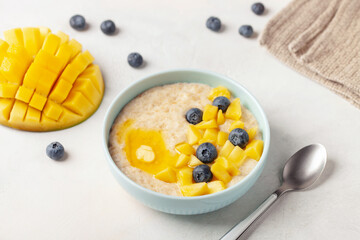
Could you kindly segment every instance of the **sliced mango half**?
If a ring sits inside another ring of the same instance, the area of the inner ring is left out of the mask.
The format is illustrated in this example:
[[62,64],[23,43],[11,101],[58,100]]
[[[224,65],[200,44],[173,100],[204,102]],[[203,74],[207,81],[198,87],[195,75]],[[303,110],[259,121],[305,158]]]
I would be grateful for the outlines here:
[[4,32],[5,41],[0,39],[0,124],[27,131],[49,131],[67,128],[75,125],[85,120],[94,113],[102,101],[104,90],[104,83],[100,69],[98,65],[93,64],[94,58],[88,51],[82,51],[82,45],[74,39],[69,40],[69,36],[63,32],[53,33],[48,28],[40,27],[38,28],[19,28],[8,30]]

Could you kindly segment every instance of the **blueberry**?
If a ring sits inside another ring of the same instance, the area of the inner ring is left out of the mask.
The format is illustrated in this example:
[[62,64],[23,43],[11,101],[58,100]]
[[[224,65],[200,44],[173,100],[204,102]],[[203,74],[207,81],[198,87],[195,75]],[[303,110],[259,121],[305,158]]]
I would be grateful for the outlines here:
[[264,12],[265,8],[263,4],[259,2],[258,3],[254,3],[251,7],[252,11],[257,15],[262,15]]
[[218,155],[216,147],[212,144],[208,142],[205,142],[198,146],[197,150],[196,151],[196,156],[201,162],[206,163],[210,163],[214,161],[217,157]]
[[195,167],[192,174],[193,176],[194,181],[198,183],[201,182],[210,182],[212,179],[213,175],[211,171],[209,166],[204,164],[205,165],[199,165]]
[[129,54],[127,60],[130,66],[135,67],[133,68],[137,68],[141,66],[143,62],[143,58],[142,57],[139,53],[134,52]]
[[214,99],[212,104],[213,106],[217,106],[218,108],[222,110],[223,113],[225,113],[227,109],[230,104],[230,100],[227,98],[223,96],[220,96]]
[[102,22],[100,27],[102,32],[107,35],[111,35],[115,33],[116,27],[114,22],[110,20],[107,20]]
[[239,29],[239,34],[247,38],[250,38],[252,36],[253,32],[253,28],[249,25],[242,25]]
[[70,23],[71,27],[77,30],[84,30],[86,26],[86,22],[84,17],[80,15],[75,15],[70,18]]
[[236,128],[232,130],[229,135],[229,140],[234,146],[238,146],[241,148],[243,148],[248,144],[249,140],[249,136],[247,132],[243,129],[239,128]]
[[211,30],[217,32],[220,30],[221,26],[221,22],[219,18],[215,17],[209,17],[206,22],[206,27]]
[[46,149],[46,153],[48,157],[54,160],[60,160],[64,155],[64,148],[62,144],[58,142],[53,142],[49,144]]
[[198,108],[190,108],[186,113],[185,117],[187,121],[191,124],[195,125],[201,122],[202,120],[203,112]]

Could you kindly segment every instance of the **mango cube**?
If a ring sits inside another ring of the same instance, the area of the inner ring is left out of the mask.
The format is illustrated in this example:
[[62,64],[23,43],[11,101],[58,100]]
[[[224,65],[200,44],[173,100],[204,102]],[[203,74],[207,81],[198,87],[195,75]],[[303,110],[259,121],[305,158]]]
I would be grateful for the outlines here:
[[201,182],[203,183],[196,183],[188,185],[184,185],[180,187],[182,192],[184,196],[198,196],[208,194],[209,191],[207,183]]
[[218,87],[212,89],[208,97],[209,100],[213,101],[216,97],[223,96],[228,98],[229,100],[231,96],[231,95],[228,89],[222,86],[218,86]]
[[216,141],[219,146],[223,146],[228,139],[229,134],[225,132],[221,131],[219,131],[217,137],[217,141]]
[[225,119],[226,120],[224,115],[221,109],[220,109],[217,114],[217,125],[221,125],[225,123]]
[[73,53],[73,50],[68,44],[64,43],[62,44],[61,44],[55,56],[59,59],[62,64],[62,69],[67,65]]
[[231,119],[236,121],[239,120],[240,120],[242,114],[241,107],[240,99],[239,98],[235,98],[230,104],[225,114],[225,116],[227,119]]
[[61,41],[60,44],[67,43],[69,40],[69,36],[63,32],[62,31],[58,31],[56,35],[60,37]]
[[190,159],[190,156],[184,154],[180,154],[176,163],[175,162],[175,167],[178,168],[182,167],[187,165]]
[[38,79],[40,79],[42,73],[41,72],[41,67],[33,63],[32,63],[28,69],[24,77],[23,84],[26,88],[33,89],[35,89],[38,81]]
[[47,96],[50,92],[57,78],[57,74],[49,70],[44,68],[40,68],[41,73],[40,71],[39,77],[36,84],[36,92],[37,92],[45,96]]
[[215,160],[215,161],[224,167],[225,169],[230,175],[235,176],[239,175],[240,173],[240,172],[236,165],[235,165],[230,161],[223,157],[220,157]]
[[12,110],[10,114],[9,122],[19,122],[23,121],[24,118],[28,107],[28,105],[20,101],[17,100],[16,99],[12,109]]
[[221,149],[219,153],[219,156],[222,156],[226,158],[228,157],[234,148],[234,145],[228,140],[227,140]]
[[180,153],[182,153],[186,155],[191,155],[195,153],[195,150],[190,144],[186,143],[182,143],[177,145],[176,144],[175,149]]
[[10,113],[13,107],[13,105],[15,101],[15,99],[4,99],[0,98],[0,120],[8,121],[10,116]]
[[51,33],[46,36],[44,41],[43,43],[42,50],[43,50],[53,55],[55,55],[58,50],[58,49],[60,45],[61,39],[56,35]]
[[186,185],[194,184],[193,183],[193,177],[192,175],[193,169],[189,168],[182,168],[178,173],[178,181],[181,186]]
[[201,165],[204,163],[202,162],[198,159],[198,158],[193,155],[190,156],[190,161],[188,163],[189,167],[195,167],[199,165]]
[[63,64],[59,58],[50,54],[42,49],[41,49],[36,56],[34,60],[34,64],[36,64],[47,69],[51,71],[57,75],[59,74],[63,66]]
[[215,181],[210,182],[206,185],[208,185],[209,193],[210,194],[218,192],[223,190],[227,188],[226,187],[224,183],[224,182],[217,180]]
[[63,79],[59,79],[56,83],[52,91],[49,96],[50,99],[58,103],[62,103],[68,96],[72,88],[72,84]]
[[194,125],[188,125],[188,128],[186,136],[187,138],[187,142],[191,145],[197,144],[202,137],[202,133],[201,130],[197,129]]
[[27,51],[23,46],[19,45],[10,45],[7,49],[7,53],[6,51],[7,56],[13,59],[21,65],[27,67],[28,67],[33,60],[33,58],[29,55]]
[[0,63],[1,63],[4,57],[9,46],[8,43],[0,39]]
[[252,141],[255,137],[257,133],[258,129],[257,127],[252,127],[254,128],[249,128],[251,129],[247,130],[247,132],[249,136],[249,141]]
[[4,32],[3,34],[6,41],[9,45],[13,44],[16,45],[20,45],[24,46],[23,33],[21,29],[20,28],[17,28],[13,29],[5,31]]
[[36,123],[40,122],[41,116],[41,111],[38,110],[31,107],[28,107],[27,113],[26,114],[25,119],[24,121],[28,122],[32,123],[30,122]]
[[92,104],[94,104],[100,100],[102,96],[99,93],[96,88],[93,84],[91,80],[87,78],[78,78],[75,82],[73,86],[73,90],[81,92]]
[[228,183],[232,178],[225,168],[218,162],[215,162],[211,167],[211,171],[215,177],[219,180],[223,181],[224,183]]
[[49,100],[46,104],[43,110],[43,113],[49,118],[56,121],[58,120],[63,110],[61,106]]
[[30,103],[29,102],[33,94],[34,90],[26,88],[27,87],[21,86],[20,86],[17,91],[15,97],[17,99],[26,103]]
[[91,64],[81,73],[79,77],[84,77],[88,78],[93,82],[94,86],[98,89],[99,93],[102,93],[104,90],[104,85],[100,69],[98,65],[92,64]]
[[165,182],[169,183],[173,183],[177,181],[176,172],[170,168],[169,167],[165,169],[156,174],[155,177],[156,178]]
[[246,158],[245,151],[238,146],[235,146],[231,153],[229,155],[227,159],[232,162],[238,167],[240,167]]
[[202,140],[202,144],[204,142],[209,142],[213,144],[216,144],[218,134],[218,130],[213,128],[209,128],[205,130]]
[[215,128],[219,128],[218,127],[216,123],[216,120],[212,119],[214,120],[204,121],[203,121],[195,125],[196,128],[201,129]]
[[47,100],[47,98],[43,96],[38,93],[35,92],[32,97],[30,101],[29,106],[30,106],[40,111],[42,111],[44,106],[45,106],[45,104]]
[[0,69],[0,74],[8,80],[6,81],[17,84],[21,84],[22,82],[23,76],[25,73],[28,66],[23,64],[22,62],[18,62],[16,58],[11,58],[7,56],[5,56],[1,64]]
[[239,128],[243,129],[244,127],[244,122],[243,122],[239,120],[237,121],[232,122],[229,128],[229,132],[230,132],[234,129]]
[[245,155],[257,161],[260,159],[263,151],[264,142],[261,140],[253,140],[247,145],[245,151]]
[[72,52],[70,58],[71,59],[80,53],[82,49],[82,45],[77,41],[74,39],[72,39],[67,43],[68,45],[72,50]]
[[18,85],[4,82],[0,83],[0,97],[3,98],[14,98],[16,94],[17,90],[19,86]]
[[80,92],[75,91],[71,91],[67,99],[63,102],[63,106],[76,113],[82,116],[86,115],[90,109],[93,109],[91,104],[84,95]]
[[203,115],[203,119],[201,120],[206,121],[213,120],[213,119],[215,120],[217,116],[218,108],[218,107],[208,104],[207,104],[204,109]]
[[45,27],[41,27],[43,26],[39,27],[41,42],[45,42],[44,41],[46,37],[51,31],[49,28]]
[[23,33],[24,46],[29,54],[31,56],[35,56],[38,52],[42,45],[41,37],[39,28],[34,28],[28,27],[22,29]]

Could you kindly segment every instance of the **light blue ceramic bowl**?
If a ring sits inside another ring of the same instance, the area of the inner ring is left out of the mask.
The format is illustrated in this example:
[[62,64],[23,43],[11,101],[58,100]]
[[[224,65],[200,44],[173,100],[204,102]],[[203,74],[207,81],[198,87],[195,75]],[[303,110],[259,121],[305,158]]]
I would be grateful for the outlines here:
[[[118,94],[110,106],[105,117],[103,129],[103,145],[108,163],[112,172],[116,179],[128,193],[144,204],[154,209],[168,213],[186,215],[198,214],[210,212],[221,208],[228,205],[241,197],[251,188],[258,178],[263,170],[267,158],[270,141],[270,131],[268,121],[264,112],[255,98],[242,86],[238,83],[224,76],[212,72],[190,69],[180,69],[178,70],[166,71],[151,75],[141,79],[123,90]],[[145,188],[137,184],[130,179],[123,173],[119,169],[114,162],[109,152],[108,146],[110,129],[115,119],[123,107],[131,100],[139,94],[150,88],[161,85],[176,83],[179,82],[187,82],[208,84],[213,87],[221,85],[226,87],[231,91],[232,95],[241,99],[242,104],[252,112],[259,124],[259,128],[262,132],[264,143],[264,148],[262,156],[258,163],[248,176],[238,183],[220,192],[208,195],[193,197],[178,197],[161,194]]]

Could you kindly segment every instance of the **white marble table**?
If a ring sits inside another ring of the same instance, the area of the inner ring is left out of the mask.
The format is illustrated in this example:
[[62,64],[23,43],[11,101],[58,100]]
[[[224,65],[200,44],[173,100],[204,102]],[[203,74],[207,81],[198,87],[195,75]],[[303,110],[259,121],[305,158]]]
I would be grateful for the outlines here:
[[[217,239],[238,221],[244,218],[258,206],[280,183],[279,178],[283,164],[291,154],[303,146],[315,142],[323,143],[328,151],[329,160],[323,176],[312,190],[288,194],[278,202],[250,235],[250,239],[360,239],[359,215],[360,183],[360,111],[325,88],[286,67],[261,48],[256,39],[244,39],[236,32],[241,24],[252,24],[256,32],[260,33],[267,21],[290,1],[269,0],[264,2],[269,10],[265,16],[256,16],[249,10],[253,0],[204,1],[178,0],[165,1],[157,0],[148,1],[108,0],[94,2],[82,0],[48,1],[44,0],[0,1],[0,31],[14,27],[46,25],[53,29],[65,31],[78,40],[94,55],[103,72],[106,83],[105,97],[98,111],[84,123],[66,130],[46,133],[32,133],[19,131],[0,126],[0,240],[23,239],[95,239]],[[161,213],[143,206],[126,193],[113,178],[106,163],[101,143],[101,131],[104,114],[111,101],[120,90],[139,78],[158,71],[184,67],[206,69],[226,75],[238,81],[250,90],[259,100],[268,116],[271,128],[271,149],[265,170],[256,184],[245,196],[226,208],[213,213],[195,216],[178,216]],[[55,140],[62,142],[69,155],[65,162],[56,162],[46,158],[45,145]],[[88,31],[76,33],[68,24],[69,18],[76,13],[83,14],[91,25]],[[141,52],[147,63],[144,69],[137,70],[130,68],[126,61],[127,54],[133,51]],[[103,35],[99,29],[100,21],[110,19],[115,21],[120,30],[118,35],[111,37]],[[205,20],[212,15],[218,16],[226,27],[219,35],[205,29]]]

